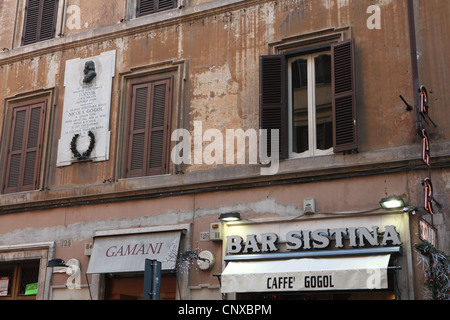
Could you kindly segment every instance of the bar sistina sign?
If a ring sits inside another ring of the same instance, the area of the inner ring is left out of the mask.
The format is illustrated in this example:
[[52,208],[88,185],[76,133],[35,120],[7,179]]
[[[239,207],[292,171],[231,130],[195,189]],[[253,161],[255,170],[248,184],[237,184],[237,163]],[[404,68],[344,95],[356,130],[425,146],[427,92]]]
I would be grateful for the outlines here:
[[[348,246],[353,247],[364,247],[367,243],[372,246],[402,245],[400,237],[394,226],[386,226],[383,233],[379,235],[379,227],[373,226],[371,231],[364,227],[357,227],[329,229],[318,229],[313,231],[307,230],[291,231],[286,234],[286,249],[290,251],[296,250],[323,249],[329,247],[333,238],[334,240],[334,246],[339,249],[344,247],[344,240],[348,240]],[[279,236],[274,233],[265,233],[260,235],[259,240],[256,235],[247,235],[245,241],[241,236],[233,235],[227,237],[227,254],[277,252],[280,248]]]

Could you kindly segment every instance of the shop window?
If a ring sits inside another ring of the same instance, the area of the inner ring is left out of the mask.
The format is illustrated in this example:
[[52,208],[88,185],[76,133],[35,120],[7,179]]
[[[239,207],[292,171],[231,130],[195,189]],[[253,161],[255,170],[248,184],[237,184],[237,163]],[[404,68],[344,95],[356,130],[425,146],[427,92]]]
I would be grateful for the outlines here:
[[22,36],[22,45],[26,45],[46,40],[52,39],[55,37],[56,29],[58,6],[58,0],[27,0],[25,9],[24,24]]
[[176,8],[177,4],[177,0],[137,0],[136,9],[136,16],[138,17],[147,15],[171,9]]
[[[287,52],[279,55],[261,56],[261,128],[270,130],[278,129],[280,133],[280,158],[291,158],[322,155],[340,152],[349,152],[357,149],[356,109],[355,92],[354,63],[354,40],[350,40],[315,48]],[[272,150],[270,146],[266,150]]]
[[128,121],[128,131],[125,175],[128,177],[135,177],[159,175],[168,173],[169,162],[170,126],[172,99],[171,100],[172,84],[172,77],[144,82],[134,82],[131,86],[131,100]]
[[26,263],[10,264],[0,265],[0,300],[35,300],[37,292],[37,284],[39,280],[39,262],[28,262]]
[[9,125],[9,129],[6,164],[4,174],[3,193],[10,193],[35,190],[38,189],[39,181],[43,136],[46,105],[46,101],[40,101],[24,104],[22,104],[12,108],[12,113]]

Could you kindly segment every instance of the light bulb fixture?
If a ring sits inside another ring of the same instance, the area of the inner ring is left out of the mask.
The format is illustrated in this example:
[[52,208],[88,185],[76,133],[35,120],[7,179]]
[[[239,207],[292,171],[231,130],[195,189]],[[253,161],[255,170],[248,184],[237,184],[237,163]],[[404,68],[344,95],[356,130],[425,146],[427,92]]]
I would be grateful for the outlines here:
[[402,197],[398,196],[393,196],[389,197],[381,199],[380,204],[381,207],[388,210],[404,208],[406,205]]
[[224,213],[220,215],[219,220],[223,221],[224,222],[234,222],[243,220],[241,218],[241,217],[240,213],[234,212],[230,213]]
[[403,212],[407,212],[413,215],[414,215],[418,212],[418,208],[413,206],[407,206],[409,207],[404,207],[403,210]]

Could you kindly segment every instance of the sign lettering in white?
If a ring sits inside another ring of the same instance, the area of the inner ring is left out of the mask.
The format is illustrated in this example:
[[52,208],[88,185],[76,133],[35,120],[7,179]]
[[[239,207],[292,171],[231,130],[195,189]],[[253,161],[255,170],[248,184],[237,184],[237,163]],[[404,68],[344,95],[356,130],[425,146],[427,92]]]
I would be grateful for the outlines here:
[[[384,227],[383,236],[380,238],[378,234],[379,227],[374,226],[370,230],[364,227],[339,228],[333,229],[302,230],[288,231],[285,237],[286,241],[286,249],[291,251],[303,249],[324,249],[331,245],[331,238],[334,238],[334,246],[337,248],[344,248],[343,239],[348,237],[349,247],[364,247],[368,243],[373,246],[401,245],[400,236],[393,225]],[[271,252],[278,251],[279,239],[278,235],[274,233],[264,233],[259,236],[250,234],[244,240],[241,236],[235,235],[227,236],[227,254]]]
[[108,273],[131,272],[137,272],[144,271],[145,267],[145,259],[157,260],[162,263],[162,270],[171,270],[175,269],[179,246],[181,231],[175,231],[173,232],[165,232],[105,237],[100,237],[95,239],[87,273]]
[[[85,59],[77,59],[66,61],[65,78],[65,90],[62,125],[61,126],[61,137],[59,141],[57,166],[64,166],[71,165],[75,159],[71,149],[71,143],[75,135],[79,135],[76,146],[80,154],[87,150],[91,141],[88,135],[90,130],[95,136],[95,146],[89,158],[94,161],[104,161],[109,160],[110,132],[109,126],[112,90],[112,82],[115,72],[115,67],[116,51],[109,51],[98,56]],[[86,63],[92,61],[95,68],[96,76],[89,82],[84,82]]]

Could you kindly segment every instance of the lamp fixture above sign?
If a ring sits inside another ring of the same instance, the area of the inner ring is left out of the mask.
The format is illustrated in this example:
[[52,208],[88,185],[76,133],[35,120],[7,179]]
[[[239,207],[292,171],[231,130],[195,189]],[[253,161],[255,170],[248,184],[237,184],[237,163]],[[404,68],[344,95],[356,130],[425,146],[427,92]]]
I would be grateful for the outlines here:
[[402,197],[398,196],[393,196],[389,197],[381,199],[380,204],[380,206],[384,209],[388,209],[388,210],[404,208],[406,205]]
[[224,222],[234,222],[241,221],[242,219],[240,213],[234,212],[230,213],[224,213],[220,215],[219,220],[223,221]]

